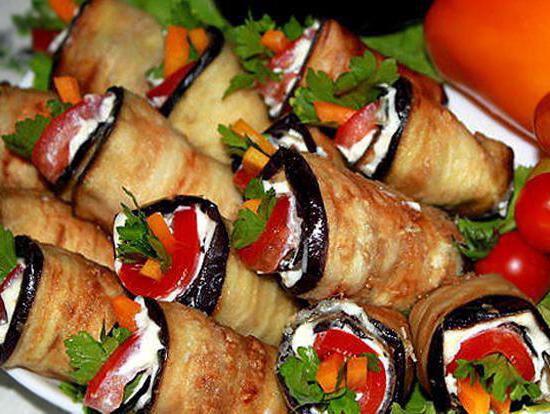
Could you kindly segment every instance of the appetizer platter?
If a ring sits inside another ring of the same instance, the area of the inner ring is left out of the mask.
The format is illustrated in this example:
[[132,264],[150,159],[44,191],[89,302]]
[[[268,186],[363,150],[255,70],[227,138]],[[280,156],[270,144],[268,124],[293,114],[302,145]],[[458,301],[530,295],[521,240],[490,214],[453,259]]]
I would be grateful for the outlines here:
[[521,110],[503,101],[482,72],[498,64],[478,65],[467,56],[458,70],[461,45],[454,42],[457,28],[444,22],[455,18],[475,21],[452,0],[435,0],[423,21],[410,23],[395,33],[362,36],[330,16],[287,16],[284,21],[255,13],[230,24],[211,0],[34,0],[26,12],[13,16],[13,25],[32,42],[32,52],[9,51],[4,55],[25,71],[20,82],[0,83],[0,367],[31,391],[67,412],[122,413],[487,414],[550,413],[550,207],[550,160],[543,153],[550,143],[550,84],[519,77],[529,92],[518,93]]

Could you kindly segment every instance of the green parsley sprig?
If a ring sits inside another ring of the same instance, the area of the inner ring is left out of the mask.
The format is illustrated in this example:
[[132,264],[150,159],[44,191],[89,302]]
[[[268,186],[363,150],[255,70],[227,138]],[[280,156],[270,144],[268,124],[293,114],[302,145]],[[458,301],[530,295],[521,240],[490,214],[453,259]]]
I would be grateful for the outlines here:
[[252,140],[247,137],[243,137],[231,129],[231,127],[225,125],[219,124],[218,127],[218,131],[221,136],[221,142],[225,145],[226,151],[230,154],[238,157],[242,157],[248,148],[253,145]]
[[0,283],[14,270],[17,265],[17,259],[15,245],[15,239],[11,231],[7,230],[0,226]]
[[[409,399],[403,407],[397,403],[393,403],[392,407],[391,414],[437,414],[437,411],[433,402],[426,397],[422,391],[419,383],[416,383]],[[449,412],[445,414],[455,414],[454,410]]]

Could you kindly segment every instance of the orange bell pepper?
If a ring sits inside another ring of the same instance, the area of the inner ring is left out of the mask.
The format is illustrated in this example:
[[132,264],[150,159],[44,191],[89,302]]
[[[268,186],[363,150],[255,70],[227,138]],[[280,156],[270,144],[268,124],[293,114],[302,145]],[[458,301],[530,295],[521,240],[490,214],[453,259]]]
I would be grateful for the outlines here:
[[477,379],[472,386],[470,378],[458,380],[458,398],[464,409],[469,414],[488,414],[490,410],[490,405],[491,399],[489,394]]
[[260,147],[262,151],[268,155],[272,155],[276,152],[276,148],[260,133],[253,128],[245,121],[241,118],[232,125],[231,129],[238,134],[244,137],[246,136],[249,138]]
[[63,103],[69,103],[74,105],[82,100],[79,84],[76,78],[68,76],[62,76],[58,77],[54,77],[54,84],[57,91]]
[[65,23],[69,23],[75,15],[77,7],[76,3],[72,0],[47,0],[51,8],[61,20]]
[[187,29],[177,26],[168,26],[165,42],[164,73],[165,78],[167,78],[186,64],[188,60],[190,52],[190,47],[187,35]]
[[550,5],[548,0],[531,0],[527,2],[514,0],[435,0],[426,17],[425,24],[425,34],[428,50],[434,63],[445,78],[481,102],[487,107],[524,131],[531,133],[533,129],[533,115],[536,105],[546,93],[550,92],[550,54],[547,49],[550,42]]
[[123,295],[119,295],[111,299],[111,304],[115,313],[118,322],[120,326],[134,332],[137,328],[135,320],[135,316],[140,312],[141,308],[139,304],[127,297]]
[[255,148],[251,146],[245,152],[243,156],[242,164],[244,169],[255,176],[260,173],[265,166],[269,161],[269,157],[260,151]]
[[264,33],[261,39],[261,44],[263,45],[275,53],[278,53],[284,50],[289,46],[291,42],[285,35],[282,31],[270,29]]
[[493,411],[497,414],[510,414],[511,404],[511,400],[510,398],[506,398],[504,402],[502,402],[498,400],[491,396],[491,402],[490,404]]
[[318,368],[316,375],[316,379],[318,383],[321,387],[325,393],[330,393],[336,391],[336,387],[338,382],[338,374],[340,369],[344,363],[344,357],[340,354],[335,353],[331,355],[321,362]]
[[161,213],[157,212],[147,217],[146,221],[148,225],[152,232],[159,240],[163,246],[169,254],[173,254],[177,246],[177,242],[169,228]]
[[333,123],[338,126],[342,125],[348,121],[356,112],[355,110],[335,104],[329,102],[321,101],[315,101],[314,104],[315,111],[320,121],[324,123]]
[[159,281],[163,278],[163,273],[160,264],[157,260],[151,259],[147,259],[147,260],[141,269],[140,272],[141,275],[148,277],[154,280]]
[[349,389],[354,391],[358,391],[365,388],[367,384],[368,366],[368,361],[367,357],[351,357],[347,362],[346,382]]
[[198,27],[200,28],[191,29],[189,32],[189,38],[192,44],[199,54],[202,54],[207,48],[209,44],[209,38],[207,33],[204,28]]
[[261,204],[262,199],[251,199],[249,200],[248,200],[241,205],[241,209],[243,210],[248,209],[255,213],[257,213],[258,209]]

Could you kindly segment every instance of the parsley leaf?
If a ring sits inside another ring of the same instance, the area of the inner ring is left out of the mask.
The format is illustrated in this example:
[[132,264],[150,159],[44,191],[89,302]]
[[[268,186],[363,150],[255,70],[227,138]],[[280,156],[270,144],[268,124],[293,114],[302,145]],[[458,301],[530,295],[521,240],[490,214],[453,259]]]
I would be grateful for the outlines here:
[[86,387],[84,386],[71,383],[67,382],[61,382],[59,385],[59,389],[73,401],[73,402],[78,403],[83,401],[86,391]]
[[432,63],[427,52],[424,40],[423,24],[419,23],[407,27],[399,32],[378,36],[363,37],[363,41],[371,48],[376,50],[386,56],[394,58],[401,63],[438,81],[443,81]]
[[32,0],[30,10],[20,15],[13,15],[12,20],[19,34],[27,34],[31,32],[31,30],[37,28],[49,30],[61,30],[66,26],[59,18],[52,9],[47,0]]
[[433,402],[428,399],[424,394],[421,389],[419,383],[416,383],[410,396],[409,400],[403,408],[398,403],[394,403],[392,406],[391,414],[437,414],[437,411]]
[[11,231],[7,230],[0,226],[0,283],[13,271],[17,264],[17,259],[15,245],[15,239]]
[[303,33],[305,29],[296,18],[295,16],[291,16],[288,22],[282,26],[282,30],[285,35],[289,40],[293,41],[299,38]]
[[33,87],[38,90],[45,91],[49,90],[50,83],[50,79],[53,66],[53,62],[52,58],[48,55],[44,53],[34,53],[29,62],[29,66],[34,74]]
[[247,149],[252,145],[252,141],[248,138],[243,137],[231,129],[230,127],[220,124],[218,127],[218,132],[220,133],[222,142],[226,147],[226,149],[230,155],[234,155],[240,157],[242,157]]
[[456,223],[459,230],[462,234],[465,242],[457,245],[462,254],[472,259],[477,260],[486,257],[498,241],[499,236],[508,232],[512,231],[516,228],[515,217],[515,205],[520,192],[526,182],[529,175],[533,168],[529,167],[520,166],[516,168],[514,176],[514,192],[509,204],[505,217],[488,220],[472,220],[465,218],[459,218]]
[[159,261],[162,271],[165,272],[171,267],[171,257],[166,250],[160,241],[152,232],[146,220],[146,216],[141,210],[133,194],[123,187],[124,192],[130,197],[134,204],[136,211],[134,211],[124,204],[121,204],[126,220],[123,226],[116,227],[120,240],[116,248],[116,256],[126,263],[135,263],[145,258],[150,258]]
[[128,383],[125,387],[123,397],[123,401],[125,401],[133,394],[140,382],[144,374],[145,373],[141,372],[136,375],[133,380]]
[[538,305],[538,309],[539,311],[542,315],[547,324],[550,326],[550,293],[548,293],[542,300]]

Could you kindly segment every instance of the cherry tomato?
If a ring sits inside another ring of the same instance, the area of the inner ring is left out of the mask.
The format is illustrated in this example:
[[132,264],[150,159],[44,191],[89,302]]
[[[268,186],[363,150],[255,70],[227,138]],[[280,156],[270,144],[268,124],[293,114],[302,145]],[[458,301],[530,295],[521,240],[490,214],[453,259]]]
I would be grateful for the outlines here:
[[478,274],[484,274],[497,273],[502,275],[506,279],[515,284],[522,292],[535,301],[539,302],[550,288],[550,258],[532,247],[523,240],[518,232],[515,231],[501,236],[497,244],[487,257],[476,262],[475,269]]
[[535,375],[534,366],[529,352],[517,333],[510,330],[499,327],[481,333],[467,340],[462,343],[458,352],[451,363],[446,367],[447,373],[453,373],[457,367],[457,361],[460,359],[471,361],[481,359],[492,354],[500,354],[507,358],[508,360],[525,380],[531,381]]
[[534,129],[537,141],[542,150],[546,152],[546,153],[550,153],[550,92],[543,97],[537,105],[535,110],[534,121]]
[[378,110],[378,104],[373,102],[360,109],[344,124],[338,128],[335,137],[335,144],[340,147],[350,148],[364,137],[371,131],[377,127],[376,114]]
[[147,97],[151,100],[155,98],[169,97],[176,89],[181,82],[189,72],[194,66],[197,62],[192,62],[179,69],[175,72],[169,76],[159,85],[153,88],[146,93]]
[[31,31],[32,41],[32,50],[39,52],[48,52],[48,48],[51,43],[60,32],[61,31],[35,28]]
[[520,194],[516,205],[515,218],[518,229],[525,241],[543,252],[550,253],[550,173],[543,173],[528,180]]

